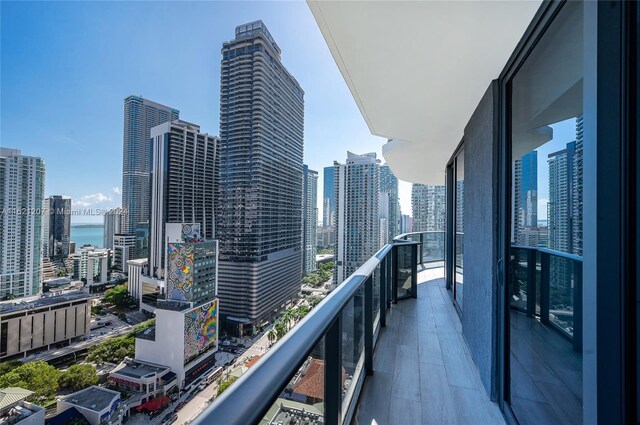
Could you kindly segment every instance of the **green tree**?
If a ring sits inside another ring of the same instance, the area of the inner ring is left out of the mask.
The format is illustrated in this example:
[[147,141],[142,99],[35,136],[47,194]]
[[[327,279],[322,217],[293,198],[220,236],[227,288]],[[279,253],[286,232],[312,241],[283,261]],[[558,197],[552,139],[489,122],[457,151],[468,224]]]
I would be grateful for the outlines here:
[[230,386],[239,378],[232,376],[225,380],[221,383],[217,390],[217,396],[219,396]]
[[17,360],[10,360],[12,361],[1,362],[0,365],[0,377],[10,372],[23,364],[23,363]]
[[307,301],[311,308],[313,308],[317,305],[322,301],[322,297],[316,295],[312,295],[307,298]]
[[43,361],[34,361],[22,365],[15,368],[9,372],[0,376],[0,388],[11,387],[21,387],[33,391],[35,399],[45,399],[50,398],[55,395],[59,387],[58,381],[61,374],[59,370]]
[[89,352],[86,360],[98,364],[106,362],[119,364],[125,357],[135,357],[135,335],[140,332],[156,324],[154,318],[135,326],[130,332],[125,335],[108,339],[100,343],[89,348]]
[[270,327],[272,328],[268,331],[267,336],[270,343],[271,344],[275,343],[278,339],[278,335],[276,331],[275,327]]
[[102,301],[107,303],[112,304],[120,308],[125,308],[135,304],[135,299],[130,295],[126,284],[122,284],[115,287],[106,291],[105,292],[102,298]]
[[70,391],[74,392],[98,383],[99,379],[95,367],[87,364],[77,364],[69,367],[60,377],[58,382],[60,387],[69,389]]

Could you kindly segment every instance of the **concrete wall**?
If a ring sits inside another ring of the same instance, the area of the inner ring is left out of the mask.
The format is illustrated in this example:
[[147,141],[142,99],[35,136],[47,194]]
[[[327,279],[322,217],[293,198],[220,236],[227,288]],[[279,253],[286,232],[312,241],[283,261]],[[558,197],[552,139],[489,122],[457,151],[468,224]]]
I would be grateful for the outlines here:
[[464,289],[462,322],[464,335],[469,346],[472,357],[479,370],[481,378],[487,392],[493,399],[496,395],[497,348],[497,275],[498,189],[497,180],[498,160],[497,127],[495,118],[499,112],[498,107],[496,85],[492,83],[485,93],[465,129],[464,138],[464,186]]

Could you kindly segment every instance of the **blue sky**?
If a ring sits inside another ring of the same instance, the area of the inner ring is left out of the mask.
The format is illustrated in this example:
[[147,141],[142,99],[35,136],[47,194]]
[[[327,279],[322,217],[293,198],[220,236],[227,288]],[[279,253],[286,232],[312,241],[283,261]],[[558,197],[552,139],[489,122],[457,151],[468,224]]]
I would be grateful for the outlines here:
[[[1,44],[0,145],[21,149],[23,154],[43,157],[47,163],[46,195],[59,194],[72,196],[74,208],[106,208],[120,206],[122,163],[123,99],[132,93],[179,109],[181,118],[199,124],[204,132],[218,134],[219,106],[220,50],[223,42],[233,38],[235,26],[258,19],[263,20],[281,48],[283,62],[305,90],[305,162],[320,173],[319,195],[322,191],[322,168],[336,160],[345,161],[347,149],[359,153],[374,151],[381,157],[382,139],[371,135],[333,59],[305,2],[13,2],[1,1]],[[404,213],[410,213],[410,184],[401,184],[401,202]],[[101,222],[101,216],[74,217],[74,222]]]

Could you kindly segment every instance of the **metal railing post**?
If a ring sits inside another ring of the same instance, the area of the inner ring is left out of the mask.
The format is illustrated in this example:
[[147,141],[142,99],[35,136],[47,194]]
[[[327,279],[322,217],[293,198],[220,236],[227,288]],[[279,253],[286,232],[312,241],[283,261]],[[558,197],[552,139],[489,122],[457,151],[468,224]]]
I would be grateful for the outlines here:
[[340,424],[342,421],[342,332],[342,313],[334,321],[325,335],[325,402],[325,423],[332,424]]
[[419,254],[418,263],[422,265],[423,265],[424,259],[424,238],[425,234],[424,233],[420,233],[420,237]]
[[388,289],[387,291],[388,281],[387,265],[388,261],[389,255],[388,253],[383,259],[380,264],[380,281],[379,279],[380,291],[379,289],[380,297],[379,301],[380,307],[380,323],[381,327],[386,327],[386,315],[387,301]]
[[412,267],[411,290],[411,294],[412,298],[417,299],[417,281],[418,283],[417,274],[417,257],[419,250],[418,248],[423,245],[412,245],[416,249],[412,249]]
[[541,289],[540,287],[541,297],[540,317],[542,323],[547,324],[549,323],[549,316],[550,294],[550,254],[545,252],[541,252]]
[[398,298],[397,300],[397,295],[398,287],[397,289],[398,269],[398,246],[394,245],[392,248],[392,275],[391,296],[391,300],[393,304],[397,304]]
[[386,302],[386,309],[390,309],[393,298],[393,287],[394,275],[393,271],[394,265],[394,260],[393,251],[394,251],[393,247],[387,255],[387,282],[386,289],[387,293]]
[[582,335],[583,327],[582,310],[583,312],[582,303],[582,262],[576,261],[572,261],[574,266],[574,273],[573,302],[573,347],[575,351],[582,352]]
[[366,375],[373,375],[373,332],[374,334],[373,323],[373,275],[369,275],[364,285],[364,343],[365,365]]
[[533,249],[528,249],[527,252],[527,316],[532,317],[535,315],[536,303],[536,257],[537,251]]

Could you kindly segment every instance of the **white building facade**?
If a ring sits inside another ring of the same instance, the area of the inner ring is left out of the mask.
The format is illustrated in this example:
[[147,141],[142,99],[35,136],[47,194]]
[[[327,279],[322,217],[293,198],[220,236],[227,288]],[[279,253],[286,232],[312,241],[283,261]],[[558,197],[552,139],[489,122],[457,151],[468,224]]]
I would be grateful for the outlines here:
[[7,296],[20,297],[33,295],[40,292],[42,283],[43,239],[44,188],[45,184],[45,162],[41,158],[22,155],[19,149],[0,148],[0,211],[7,212],[0,215],[0,298]]

